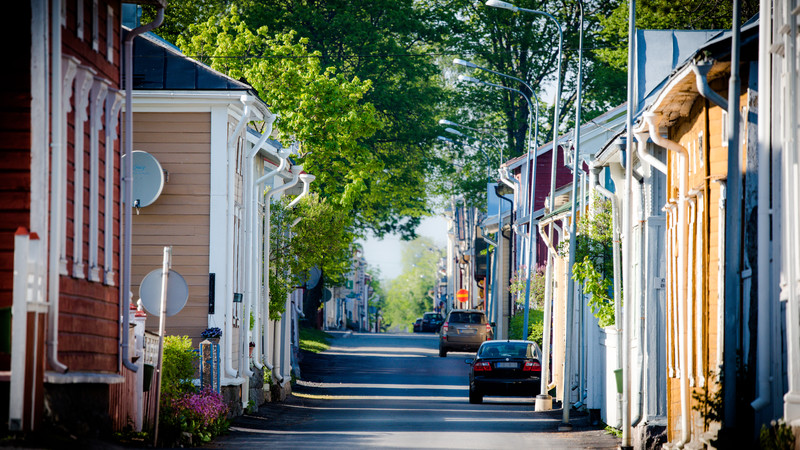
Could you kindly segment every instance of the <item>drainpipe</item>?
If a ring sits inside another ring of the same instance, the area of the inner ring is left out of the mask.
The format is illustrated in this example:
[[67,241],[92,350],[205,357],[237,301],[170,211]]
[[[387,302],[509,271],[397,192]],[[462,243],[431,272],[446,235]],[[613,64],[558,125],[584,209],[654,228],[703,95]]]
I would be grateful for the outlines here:
[[648,163],[649,165],[665,175],[667,174],[667,166],[653,155],[647,151],[647,142],[649,135],[646,124],[642,123],[640,127],[634,130],[633,133],[636,138],[637,144],[637,153],[640,158]]
[[758,179],[757,246],[757,278],[758,288],[761,293],[758,298],[757,337],[757,377],[758,397],[750,404],[756,412],[770,404],[771,384],[769,364],[772,358],[772,347],[769,342],[771,331],[772,313],[770,273],[770,209],[770,159],[771,139],[770,132],[772,99],[769,94],[772,90],[770,69],[771,65],[771,34],[770,27],[765,25],[771,20],[771,3],[766,0],[761,0],[760,14],[762,15],[759,32],[759,57],[758,88],[759,95],[758,104],[758,162],[757,175]]
[[62,140],[63,97],[62,92],[62,65],[61,0],[53,0],[51,4],[51,63],[52,79],[51,136],[52,159],[51,192],[50,236],[51,240],[50,245],[48,277],[48,285],[50,304],[49,309],[47,337],[47,358],[49,366],[58,372],[64,373],[68,370],[67,366],[58,360],[59,287],[60,271],[59,250],[61,246],[61,239],[65,238],[59,231],[64,220],[64,203],[59,201],[60,195],[57,191],[66,187],[62,178],[62,165],[65,158],[65,144]]
[[711,88],[708,84],[707,76],[713,65],[713,61],[703,61],[698,63],[693,63],[691,67],[696,79],[696,86],[700,94],[701,95],[726,111],[728,110],[728,103],[726,99],[711,89]]
[[[259,312],[256,316],[255,326],[261,334],[261,339],[256,340],[256,346],[254,352],[256,356],[253,360],[254,364],[261,370],[265,365],[268,370],[272,370],[273,366],[269,361],[269,336],[268,323],[269,305],[268,296],[265,295],[262,301],[257,301]],[[288,163],[288,158],[291,153],[288,149],[281,149],[277,155],[279,159],[279,164],[277,168],[258,178],[254,183],[254,191],[260,192],[262,183],[272,179],[274,176],[285,169]],[[252,225],[256,233],[256,242],[261,243],[264,237],[261,233],[261,229],[258,225],[258,215],[254,214]],[[253,265],[262,267],[261,280],[266,280],[268,276],[268,262]],[[259,276],[254,276],[254,292],[258,291]],[[253,198],[255,206],[254,212],[258,207],[258,197],[254,195]],[[262,330],[261,320],[263,319],[266,328]],[[250,260],[255,262],[259,258],[257,255],[256,259]],[[269,236],[265,237],[268,241]],[[262,339],[264,342],[262,348]]]
[[643,116],[647,124],[651,139],[655,144],[665,148],[670,151],[675,152],[680,159],[680,166],[678,170],[679,182],[679,192],[677,218],[678,253],[680,258],[677,273],[678,289],[677,293],[678,305],[678,336],[680,340],[680,384],[681,406],[681,439],[677,444],[680,448],[691,440],[690,423],[690,405],[688,375],[688,336],[685,331],[687,314],[684,303],[686,292],[686,264],[687,256],[684,248],[686,243],[686,195],[687,191],[686,182],[688,155],[687,150],[679,144],[666,138],[662,138],[659,133],[658,126],[661,120],[661,115],[646,111]]
[[[269,277],[269,265],[270,243],[269,235],[271,228],[271,199],[292,187],[296,184],[303,169],[301,165],[293,165],[291,169],[293,176],[290,181],[269,191],[266,196],[266,228],[268,234],[266,237],[266,244],[265,271]],[[285,345],[284,338],[285,333],[281,332],[281,340],[277,340],[273,334],[273,352],[272,356],[273,362],[273,366],[277,366],[278,370],[277,373],[279,383],[283,383],[285,379],[283,372],[283,365],[280,361],[275,359],[278,354],[277,350],[281,350],[283,347],[274,347],[280,341],[281,346]],[[268,277],[265,283],[266,289],[266,299],[269,300],[269,282]],[[277,326],[273,326],[273,332],[277,331]],[[281,328],[283,331],[283,321],[281,321]]]
[[235,156],[235,145],[241,132],[249,120],[251,112],[251,103],[255,100],[247,95],[241,95],[240,100],[244,106],[243,112],[234,130],[229,136],[226,149],[228,165],[227,169],[228,175],[227,198],[226,239],[227,243],[226,256],[228,263],[226,274],[226,288],[225,297],[226,311],[226,330],[223,336],[226,354],[224,358],[225,375],[232,379],[224,380],[228,383],[239,384],[245,381],[233,368],[233,342],[230,336],[233,330],[232,303],[233,285],[233,267],[234,251],[233,247],[235,214],[234,205],[235,198],[234,194],[235,184],[235,164],[233,160]]
[[[125,60],[124,64],[125,76],[125,139],[124,152],[122,160],[123,168],[121,179],[124,206],[121,211],[124,226],[123,237],[120,244],[123,248],[119,251],[122,259],[122,282],[120,288],[120,313],[122,321],[121,330],[121,347],[123,366],[135,373],[139,367],[132,363],[129,356],[129,322],[131,273],[132,225],[132,215],[133,195],[132,191],[133,173],[132,153],[133,149],[133,120],[132,101],[133,79],[133,40],[138,36],[154,29],[162,24],[164,17],[164,6],[160,6],[154,21],[131,30],[126,36],[124,42]],[[59,24],[60,29],[60,10],[58,10]]]
[[246,253],[246,261],[250,262],[246,270],[245,293],[246,298],[244,315],[249,326],[249,318],[252,314],[254,320],[253,325],[254,330],[248,338],[249,327],[242,327],[244,337],[241,342],[254,342],[254,348],[255,358],[247,356],[250,350],[245,346],[241,351],[241,364],[244,370],[244,375],[248,377],[252,376],[253,372],[250,368],[250,360],[260,369],[264,366],[258,363],[261,338],[257,339],[253,335],[259,333],[260,327],[260,318],[258,312],[253,315],[253,306],[257,304],[258,291],[257,286],[257,263],[258,259],[255,254],[258,217],[257,212],[258,204],[255,194],[257,183],[248,181],[254,176],[254,159],[270,135],[277,115],[271,114],[265,118],[265,128],[258,141],[247,154],[245,161],[246,166],[245,195],[244,203],[245,207]]
[[[247,234],[248,238],[247,250],[250,267],[247,274],[249,279],[247,284],[249,291],[248,299],[250,308],[255,305],[257,309],[254,319],[254,328],[258,338],[253,340],[255,344],[254,352],[255,356],[251,360],[258,369],[264,368],[260,361],[262,334],[261,329],[261,309],[259,305],[260,298],[258,288],[259,280],[257,271],[259,256],[255,254],[256,247],[260,241],[260,235],[258,227],[258,200],[255,194],[258,188],[257,179],[251,183],[247,183],[247,194],[249,206],[246,211],[248,217],[247,226],[249,230]],[[271,133],[274,122],[278,115],[272,114],[265,122],[265,130],[257,143],[247,156],[247,162],[249,166],[247,170],[247,175],[254,176],[254,169],[253,160]]]
[[[288,204],[287,208],[291,208],[295,206],[299,201],[309,193],[310,187],[310,183],[315,180],[315,176],[307,173],[303,173],[299,175],[300,182],[301,180],[304,184],[302,192],[294,199]],[[293,225],[297,224],[295,222]]]

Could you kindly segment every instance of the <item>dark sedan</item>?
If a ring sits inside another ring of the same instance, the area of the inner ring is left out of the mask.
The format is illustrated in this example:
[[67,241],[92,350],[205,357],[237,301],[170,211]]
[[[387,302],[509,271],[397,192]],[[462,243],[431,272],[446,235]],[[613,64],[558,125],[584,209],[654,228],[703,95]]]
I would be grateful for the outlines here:
[[444,318],[441,314],[432,312],[425,312],[422,318],[421,327],[420,331],[426,332],[424,331],[438,332],[444,322]]
[[466,363],[471,365],[469,380],[469,403],[481,403],[484,396],[501,396],[534,397],[540,393],[541,373],[541,351],[535,342],[519,340],[509,340],[507,341],[486,341],[480,347],[474,359],[466,359]]

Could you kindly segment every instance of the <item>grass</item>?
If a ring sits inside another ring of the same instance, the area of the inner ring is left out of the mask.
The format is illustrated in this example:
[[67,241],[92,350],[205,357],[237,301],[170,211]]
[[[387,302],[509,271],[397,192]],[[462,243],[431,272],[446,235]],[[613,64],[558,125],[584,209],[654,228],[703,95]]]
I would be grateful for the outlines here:
[[622,431],[608,425],[606,425],[604,431],[608,434],[614,435],[615,437],[620,438],[622,437]]
[[330,340],[332,336],[324,331],[308,327],[301,327],[299,339],[300,341],[300,349],[309,351],[314,353],[318,353],[326,350],[330,348]]

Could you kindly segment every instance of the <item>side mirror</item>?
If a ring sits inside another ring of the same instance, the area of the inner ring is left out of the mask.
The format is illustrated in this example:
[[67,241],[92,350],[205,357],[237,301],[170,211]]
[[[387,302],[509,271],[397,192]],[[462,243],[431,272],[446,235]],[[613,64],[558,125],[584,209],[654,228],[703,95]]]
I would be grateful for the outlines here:
[[467,364],[471,364],[470,365],[474,362],[473,361],[472,359],[465,359],[465,363]]

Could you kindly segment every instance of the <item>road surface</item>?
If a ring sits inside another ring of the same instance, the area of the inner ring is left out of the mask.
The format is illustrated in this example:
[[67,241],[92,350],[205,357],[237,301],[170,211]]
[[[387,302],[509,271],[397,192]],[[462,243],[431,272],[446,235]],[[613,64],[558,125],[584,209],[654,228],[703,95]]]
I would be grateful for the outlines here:
[[302,379],[295,385],[293,395],[284,403],[271,403],[261,407],[257,415],[247,415],[236,419],[228,435],[219,437],[206,446],[210,448],[331,449],[375,448],[488,449],[517,448],[574,449],[615,449],[620,444],[618,439],[589,424],[585,414],[572,413],[573,431],[558,432],[563,411],[534,412],[533,399],[486,397],[483,404],[468,404],[468,366],[464,361],[470,353],[451,352],[445,359],[438,356],[437,336],[433,334],[385,334],[333,333],[336,337],[329,351],[319,354],[304,353],[301,368]]

